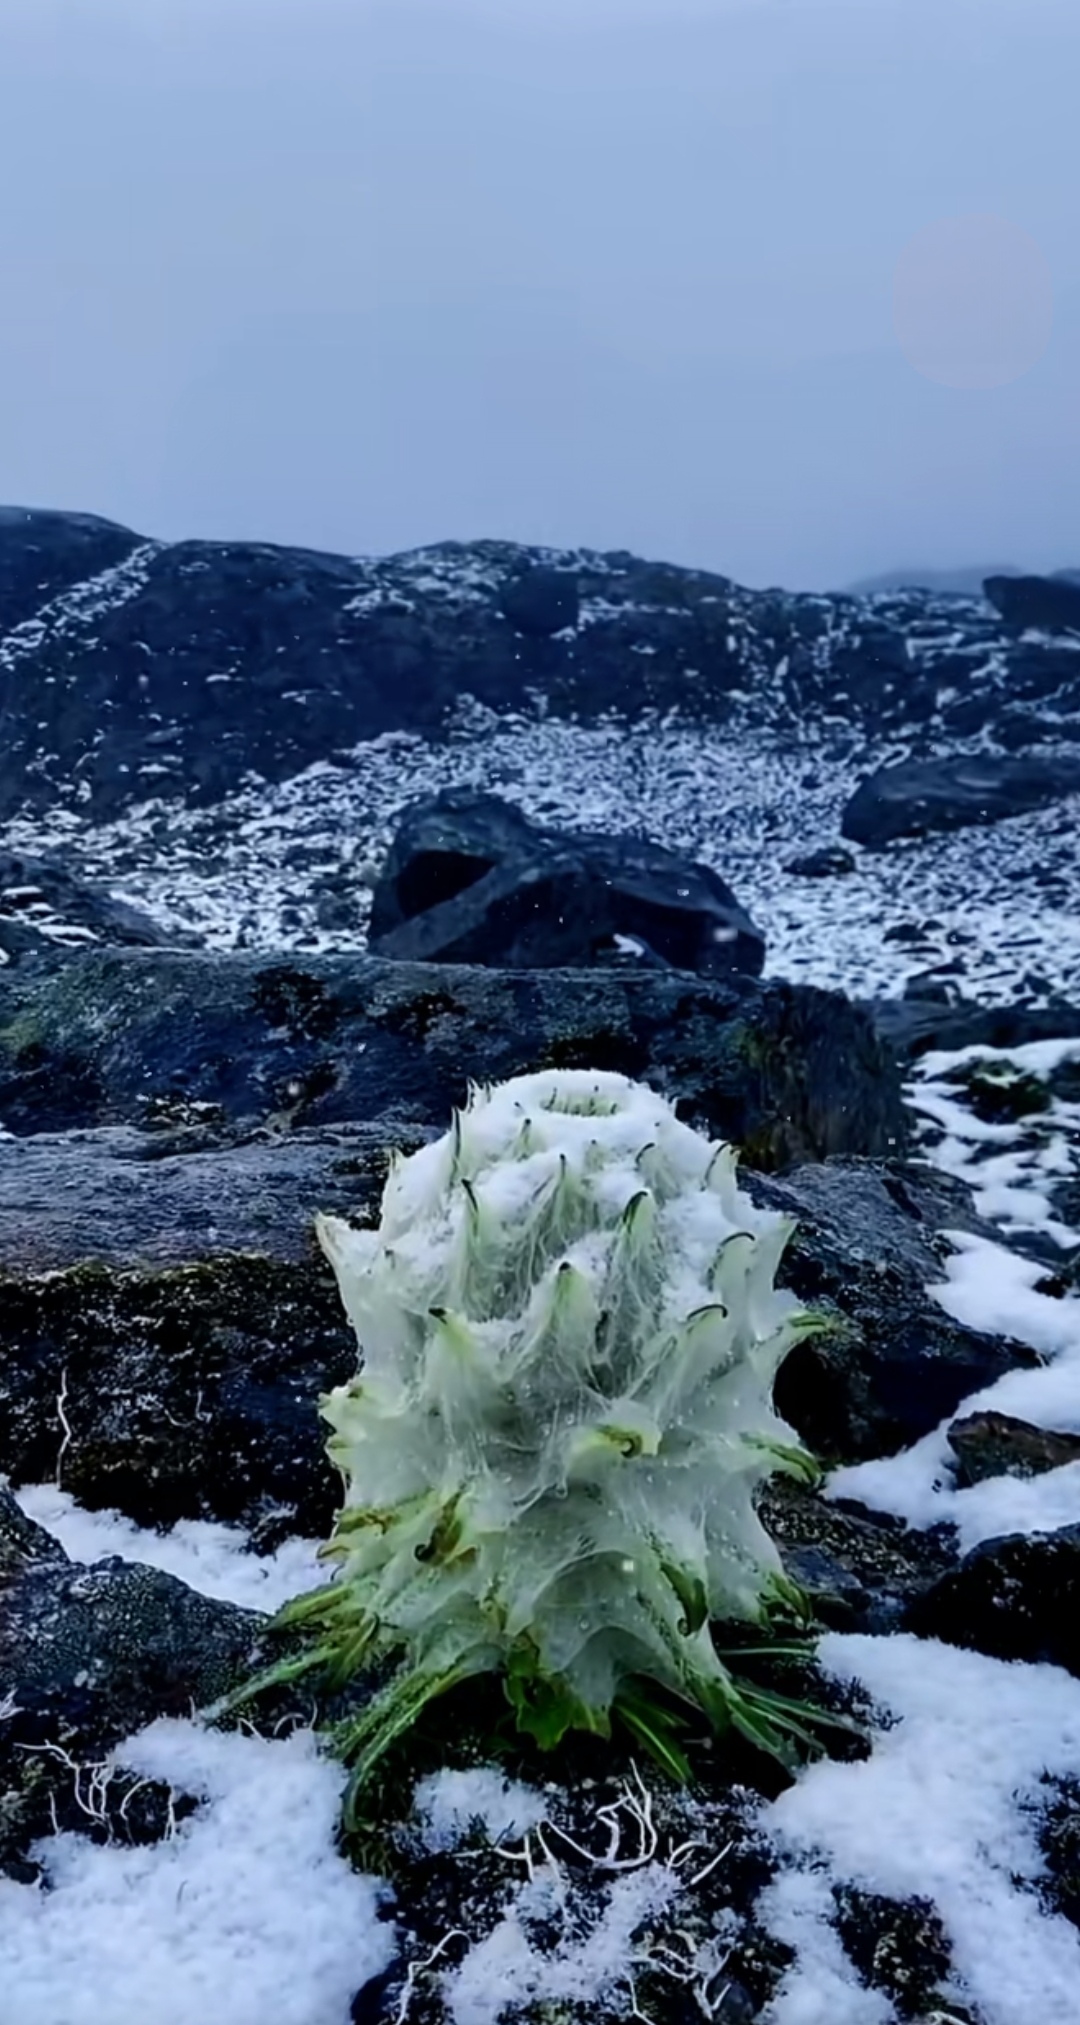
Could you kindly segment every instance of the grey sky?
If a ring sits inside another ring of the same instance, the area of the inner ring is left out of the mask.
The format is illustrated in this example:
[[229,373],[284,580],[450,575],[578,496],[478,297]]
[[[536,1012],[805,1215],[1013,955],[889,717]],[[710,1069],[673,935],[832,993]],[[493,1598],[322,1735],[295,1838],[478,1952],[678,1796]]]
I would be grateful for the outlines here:
[[[1080,565],[1080,8],[1074,0],[337,0],[0,0],[0,498],[95,510],[159,535],[251,536],[361,552],[481,535],[615,548],[716,568],[746,582],[828,586],[898,562]],[[1012,386],[959,392],[919,377],[892,337],[891,274],[905,242],[937,218],[996,211],[1037,239],[1055,277],[1055,334],[1044,358]]]

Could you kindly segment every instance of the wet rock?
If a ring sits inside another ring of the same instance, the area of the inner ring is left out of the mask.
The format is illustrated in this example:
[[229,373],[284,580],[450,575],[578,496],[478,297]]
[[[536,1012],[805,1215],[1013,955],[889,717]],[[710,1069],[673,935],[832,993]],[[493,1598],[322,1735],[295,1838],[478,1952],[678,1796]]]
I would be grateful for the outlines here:
[[764,938],[719,874],[647,839],[546,829],[527,820],[516,808],[492,795],[453,788],[415,805],[402,817],[372,898],[368,945],[373,955],[395,959],[495,965],[507,968],[583,967],[624,954],[708,976],[760,976],[765,954]]
[[837,1316],[837,1331],[799,1344],[781,1368],[776,1387],[777,1406],[816,1454],[829,1462],[889,1455],[919,1439],[975,1392],[1013,1368],[1032,1368],[1039,1360],[1026,1346],[968,1329],[952,1321],[925,1291],[940,1276],[948,1250],[937,1231],[951,1227],[993,1234],[973,1213],[967,1191],[945,1179],[896,1163],[832,1160],[775,1178],[746,1174],[746,1185],[757,1202],[796,1218],[797,1228],[777,1277],[807,1303]]
[[956,1483],[961,1489],[1001,1476],[1029,1479],[1080,1460],[1080,1435],[1054,1432],[1001,1413],[984,1410],[954,1421],[946,1436],[956,1459]]
[[1080,758],[1050,752],[1019,757],[983,753],[904,761],[883,767],[863,779],[845,808],[841,826],[844,837],[875,850],[897,840],[974,825],[986,825],[1036,809],[1053,800],[1080,793]]
[[912,1602],[957,1565],[958,1555],[950,1529],[917,1530],[890,1516],[851,1508],[787,1478],[776,1477],[764,1485],[757,1504],[769,1533],[779,1546],[786,1571],[808,1595],[817,1622],[833,1630],[883,1635],[899,1629]]
[[97,1792],[87,1814],[90,1768],[126,1737],[161,1715],[185,1715],[208,1704],[265,1660],[261,1616],[195,1593],[169,1574],[114,1558],[87,1567],[72,1561],[49,1535],[25,1518],[8,1490],[0,1489],[0,1702],[6,1716],[0,1727],[0,1868],[24,1883],[34,1874],[28,1856],[30,1842],[53,1826],[86,1828],[90,1817],[106,1832],[119,1816],[129,1839],[154,1839],[154,1796],[131,1818],[132,1781]]
[[841,1152],[887,1154],[906,1144],[907,1128],[897,1069],[866,1018],[841,995],[772,981],[738,990],[727,981],[654,971],[505,971],[476,966],[401,964],[364,956],[315,957],[280,962],[254,956],[93,950],[0,973],[0,1122],[17,1135],[141,1121],[149,1103],[163,1099],[215,1106],[226,1120],[250,1129],[362,1121],[446,1128],[453,1106],[464,1101],[469,1080],[488,1082],[547,1066],[611,1069],[645,1080],[679,1103],[686,1121],[741,1145],[750,1163],[766,1169]]
[[921,1635],[982,1652],[1001,1659],[1049,1663],[1080,1675],[1080,1527],[1070,1526],[1050,1533],[1005,1537],[984,1542],[909,1607],[906,1626]]

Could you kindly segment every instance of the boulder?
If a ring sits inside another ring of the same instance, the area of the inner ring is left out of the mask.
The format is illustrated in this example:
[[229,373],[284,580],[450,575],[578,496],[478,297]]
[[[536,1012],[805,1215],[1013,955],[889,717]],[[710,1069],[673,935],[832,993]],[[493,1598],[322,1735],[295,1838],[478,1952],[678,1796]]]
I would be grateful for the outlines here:
[[99,1786],[87,1805],[90,1773],[115,1745],[159,1716],[186,1716],[224,1693],[269,1658],[261,1636],[266,1621],[255,1613],[199,1595],[175,1577],[145,1565],[112,1558],[87,1566],[71,1561],[55,1539],[25,1516],[9,1491],[0,1487],[0,1788],[0,1872],[23,1885],[35,1881],[39,1868],[30,1851],[38,1838],[65,1828],[127,1843],[156,1840],[197,1806],[197,1797],[182,1797],[120,1773]]
[[779,1547],[786,1571],[807,1594],[818,1623],[843,1632],[885,1635],[900,1628],[913,1602],[956,1565],[959,1557],[949,1530],[920,1531],[888,1515],[854,1508],[816,1494],[792,1479],[776,1476],[764,1486],[757,1501],[762,1520]]
[[641,1078],[680,1104],[687,1121],[742,1146],[749,1161],[766,1169],[843,1152],[877,1155],[901,1151],[907,1129],[898,1071],[867,1019],[840,994],[772,981],[748,984],[665,971],[525,970],[388,962],[365,954],[278,961],[243,953],[95,949],[0,970],[0,1124],[16,1135],[144,1121],[152,1110],[210,1105],[224,1121],[250,1129],[350,1122],[413,1123],[443,1131],[471,1080],[488,1082],[550,1066],[610,1069]]
[[1055,1431],[1034,1426],[1012,1416],[989,1410],[980,1410],[953,1421],[946,1436],[956,1459],[956,1484],[961,1489],[1001,1476],[1029,1479],[1080,1461],[1080,1434]]
[[999,1659],[1051,1664],[1080,1676],[1080,1525],[1041,1534],[1009,1536],[984,1542],[909,1605],[906,1627],[922,1636],[977,1650]]
[[1060,753],[1039,753],[1021,757],[982,753],[905,761],[885,766],[865,777],[846,805],[841,823],[844,837],[875,850],[897,840],[974,825],[989,824],[1036,809],[1053,800],[1080,793],[1080,758]]
[[1030,1042],[1080,1035],[1080,1007],[1059,1000],[1040,1008],[1017,1002],[990,1007],[943,993],[921,991],[906,993],[903,997],[859,1002],[884,1042],[904,1061],[911,1061],[928,1052],[961,1050],[973,1046],[1010,1048]]
[[375,1218],[393,1147],[412,1152],[428,1135],[414,1127],[387,1136],[362,1125],[262,1136],[230,1144],[205,1125],[145,1132],[126,1127],[30,1137],[0,1147],[0,1291],[5,1317],[5,1379],[0,1421],[0,1471],[17,1483],[59,1480],[84,1505],[117,1509],[151,1527],[196,1517],[244,1523],[269,1547],[292,1533],[324,1538],[337,1503],[337,1480],[326,1459],[316,1401],[355,1370],[356,1343],[343,1312],[334,1276],[313,1241],[312,1220],[317,1210]]
[[824,846],[812,852],[798,856],[788,862],[784,868],[791,876],[815,879],[844,876],[855,870],[855,860],[852,853],[840,847]]
[[124,946],[196,946],[196,938],[182,931],[167,931],[141,909],[72,874],[56,856],[37,857],[10,850],[0,851],[0,960],[14,961],[59,946],[77,946],[92,942]]
[[509,968],[579,967],[620,957],[715,976],[759,976],[764,964],[764,939],[723,879],[711,869],[641,837],[548,830],[527,820],[511,803],[470,789],[450,789],[415,805],[402,817],[372,897],[368,944],[373,954],[398,960],[491,964]]
[[837,1316],[835,1332],[805,1341],[792,1352],[780,1371],[775,1392],[778,1408],[822,1460],[869,1459],[903,1450],[934,1429],[970,1395],[1014,1368],[1034,1368],[1039,1358],[1025,1346],[955,1324],[926,1292],[927,1285],[941,1279],[950,1247],[936,1234],[943,1228],[961,1228],[994,1237],[998,1234],[974,1215],[964,1186],[898,1163],[832,1160],[779,1176],[747,1175],[746,1184],[755,1201],[796,1218],[798,1227],[785,1255],[782,1278],[806,1303]]
[[982,582],[985,596],[1010,626],[1049,632],[1080,631],[1080,585],[1075,572],[1064,571],[1046,575],[990,575]]

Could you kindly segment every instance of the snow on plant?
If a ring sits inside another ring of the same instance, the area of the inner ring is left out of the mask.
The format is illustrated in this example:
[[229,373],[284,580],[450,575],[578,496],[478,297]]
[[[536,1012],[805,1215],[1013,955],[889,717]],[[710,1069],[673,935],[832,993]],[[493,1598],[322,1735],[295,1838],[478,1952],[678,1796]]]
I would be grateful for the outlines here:
[[682,1124],[669,1102],[621,1075],[556,1069],[473,1090],[447,1135],[391,1165],[377,1230],[320,1215],[316,1228],[362,1350],[358,1374],[321,1401],[346,1494],[325,1554],[341,1564],[331,1584],[289,1605],[278,1622],[317,1631],[310,1647],[272,1672],[277,1681],[320,1666],[333,1687],[373,1662],[396,1662],[396,1672],[337,1737],[359,1792],[380,1756],[435,1697],[475,1675],[500,1674],[522,1730],[551,1747],[572,1727],[609,1736],[613,1715],[672,1770],[686,1770],[674,1733],[687,1708],[781,1756],[802,1735],[803,1705],[736,1679],[712,1640],[711,1620],[765,1621],[799,1603],[753,1504],[756,1488],[776,1469],[815,1475],[815,1466],[770,1403],[775,1371],[792,1344],[823,1324],[772,1284],[792,1224],[751,1204],[736,1182],[736,1153]]

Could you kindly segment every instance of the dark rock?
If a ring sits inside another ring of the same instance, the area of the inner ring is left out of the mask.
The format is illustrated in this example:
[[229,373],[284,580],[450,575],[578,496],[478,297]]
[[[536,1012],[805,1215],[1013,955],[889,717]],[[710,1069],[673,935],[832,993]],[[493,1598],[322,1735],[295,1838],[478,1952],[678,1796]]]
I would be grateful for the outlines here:
[[850,852],[839,847],[823,847],[815,851],[795,858],[788,862],[785,869],[790,875],[813,879],[848,875],[855,869],[855,859]]
[[934,719],[957,736],[1027,711],[1065,735],[1080,718],[1080,667],[1068,644],[988,621],[988,608],[913,588],[866,599],[743,589],[727,578],[612,552],[540,550],[505,542],[446,543],[374,561],[251,542],[152,542],[88,516],[7,511],[0,516],[0,644],[5,686],[0,718],[0,817],[58,806],[102,818],[151,795],[210,805],[253,773],[277,782],[392,729],[440,740],[464,701],[597,723],[613,716],[631,723],[677,711],[688,722],[724,724],[733,717],[783,732],[826,715],[863,740],[910,735]]
[[563,569],[550,569],[536,566],[510,577],[502,588],[499,603],[503,615],[519,634],[536,637],[546,637],[577,626],[580,608],[578,580],[576,574]]
[[956,1481],[962,1489],[1001,1475],[1027,1479],[1080,1460],[1080,1435],[1049,1431],[997,1412],[983,1410],[956,1420],[948,1430],[947,1439],[957,1459]]
[[863,779],[843,811],[842,835],[868,848],[878,849],[896,840],[973,825],[985,825],[1031,811],[1058,797],[1080,793],[1080,759],[1048,752],[1024,757],[981,754],[910,760],[885,766]]
[[[230,1519],[257,1528],[265,1546],[291,1533],[324,1536],[336,1505],[336,1481],[327,1463],[317,1395],[353,1374],[358,1352],[333,1279],[311,1236],[317,1209],[375,1216],[390,1158],[386,1138],[371,1128],[327,1130],[230,1146],[207,1145],[207,1134],[177,1134],[172,1151],[154,1134],[112,1129],[4,1145],[0,1162],[0,1279],[6,1324],[6,1360],[0,1426],[0,1468],[17,1483],[51,1478],[63,1459],[63,1483],[84,1505],[116,1507],[143,1525],[172,1525],[176,1519]],[[424,1135],[401,1131],[394,1144],[413,1151]],[[67,1439],[57,1403],[63,1394]]]
[[[206,1706],[267,1659],[262,1637],[265,1620],[255,1613],[196,1594],[176,1578],[148,1566],[111,1559],[87,1567],[71,1561],[53,1539],[25,1518],[9,1492],[0,1488],[0,1702],[11,1701],[0,1729],[0,1869],[26,1882],[33,1873],[27,1854],[30,1843],[54,1825],[86,1828],[71,1790],[74,1767],[100,1761],[116,1744],[160,1715],[189,1715],[192,1708]],[[130,1796],[130,1785],[115,1792],[117,1810]],[[138,1818],[127,1824],[129,1839],[139,1839]],[[152,1839],[153,1823],[146,1821],[142,1839]]]
[[57,857],[43,858],[0,850],[0,947],[11,960],[38,953],[45,953],[59,945],[80,946],[91,941],[113,946],[196,946],[196,938],[181,931],[166,931],[142,910],[71,874]]
[[900,2019],[922,2021],[942,2003],[941,1988],[948,1981],[952,1967],[951,1946],[941,1918],[930,1900],[912,1899],[902,1902],[852,1886],[834,1887],[837,1930],[849,1958],[867,1985],[883,1991],[895,2003]]
[[397,960],[492,964],[511,969],[586,966],[617,955],[622,943],[647,960],[708,976],[760,975],[765,957],[764,938],[718,874],[644,838],[544,830],[498,797],[456,788],[414,805],[401,820],[372,899],[368,944],[373,955]]
[[907,1627],[920,1635],[980,1651],[996,1658],[1049,1663],[1080,1675],[1080,1526],[1069,1526],[1044,1535],[1009,1536],[982,1543],[908,1608]]
[[928,941],[934,931],[940,931],[943,924],[935,920],[924,922],[916,922],[904,921],[893,925],[884,931],[883,940],[887,943],[893,943],[914,948],[920,947]]
[[1046,1911],[1052,1915],[1058,1914],[1080,1929],[1080,1779],[1044,1777],[1041,1794],[1024,1802],[1023,1811],[1035,1817],[1037,1840],[1045,1867],[1044,1874],[1038,1881],[1037,1888]]
[[779,1410],[824,1461],[867,1459],[904,1449],[935,1427],[970,1395],[1011,1369],[1035,1367],[1036,1353],[1010,1340],[973,1331],[953,1322],[926,1292],[927,1285],[941,1278],[947,1248],[937,1233],[944,1227],[990,1232],[972,1212],[967,1191],[946,1179],[895,1163],[832,1160],[778,1177],[746,1175],[746,1187],[758,1203],[794,1216],[798,1224],[778,1277],[807,1304],[835,1314],[841,1324],[835,1333],[805,1341],[785,1361],[774,1389]]
[[236,1136],[214,1120],[192,1123],[155,1123],[152,1130],[116,1125],[6,1141],[0,1149],[0,1269],[46,1273],[82,1261],[123,1268],[170,1268],[263,1251],[283,1264],[305,1264],[312,1255],[310,1227],[315,1208],[372,1213],[380,1197],[392,1149],[411,1152],[433,1134],[434,1127],[396,1126],[392,1134],[376,1125],[347,1124]]
[[[0,1147],[0,1281],[5,1317],[5,1379],[0,1408],[0,1469],[16,1483],[49,1479],[61,1466],[63,1486],[89,1507],[116,1507],[143,1525],[168,1525],[185,1516],[237,1521],[258,1529],[264,1548],[293,1532],[322,1538],[337,1506],[338,1486],[325,1454],[317,1397],[355,1370],[356,1348],[333,1277],[313,1242],[311,1224],[317,1209],[375,1217],[391,1153],[384,1135],[368,1127],[342,1127],[216,1146],[208,1129],[146,1134],[123,1128],[30,1138]],[[424,1133],[404,1130],[393,1141],[406,1152],[423,1143]],[[58,1403],[63,1398],[69,1434],[64,1436]]]
[[1007,1050],[1037,1040],[1080,1037],[1080,1008],[1058,1001],[1040,1009],[1015,1003],[998,1006],[984,1006],[956,996],[945,999],[922,992],[903,997],[860,1002],[880,1036],[902,1060],[912,1060],[929,1051],[956,1051],[977,1045]]
[[1080,584],[1071,572],[1061,572],[1048,575],[990,576],[984,579],[983,588],[986,597],[1008,624],[1024,629],[1030,628],[1052,632],[1080,631]]
[[0,972],[0,1120],[16,1135],[143,1120],[150,1099],[214,1105],[226,1119],[252,1127],[370,1121],[445,1126],[471,1080],[491,1082],[548,1065],[616,1070],[646,1081],[680,1104],[687,1121],[741,1145],[749,1162],[767,1169],[847,1151],[878,1156],[903,1148],[907,1130],[898,1074],[867,1019],[838,994],[771,981],[750,986],[668,972],[504,970],[388,962],[360,954],[276,962],[247,954],[94,950]]
[[777,1476],[764,1485],[757,1504],[766,1527],[780,1549],[786,1572],[807,1594],[819,1623],[840,1631],[884,1635],[899,1629],[912,1602],[957,1563],[957,1552],[950,1529],[917,1530],[890,1516],[858,1510],[823,1496],[790,1479]]
[[[61,615],[50,608],[75,586],[107,595],[108,583],[101,578],[126,560],[140,544],[140,537],[130,530],[95,515],[0,506],[0,633],[9,635],[24,622],[38,615],[45,624],[57,622]],[[18,641],[24,653],[33,650],[33,640]]]

